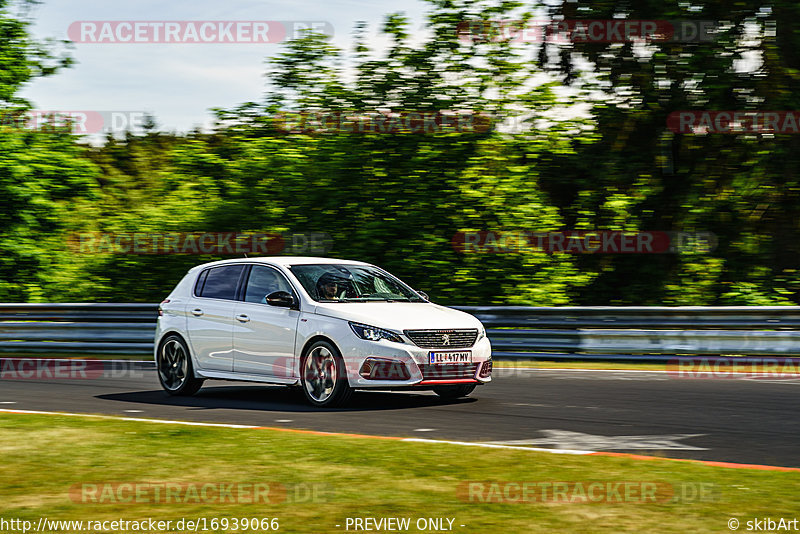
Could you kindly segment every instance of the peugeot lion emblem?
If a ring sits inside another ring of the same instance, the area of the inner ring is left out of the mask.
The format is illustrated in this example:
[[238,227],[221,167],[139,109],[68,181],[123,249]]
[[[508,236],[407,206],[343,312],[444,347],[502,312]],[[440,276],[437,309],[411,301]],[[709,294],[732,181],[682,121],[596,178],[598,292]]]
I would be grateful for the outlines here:
[[448,334],[442,334],[442,342],[443,346],[447,346],[450,345],[450,335]]

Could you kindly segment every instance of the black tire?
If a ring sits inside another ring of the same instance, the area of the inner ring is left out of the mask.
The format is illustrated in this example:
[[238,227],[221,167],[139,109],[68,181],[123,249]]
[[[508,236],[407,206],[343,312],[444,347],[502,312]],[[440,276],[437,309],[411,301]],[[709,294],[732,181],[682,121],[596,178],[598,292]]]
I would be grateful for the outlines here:
[[305,402],[306,398],[304,392],[304,387],[300,384],[296,384],[287,387],[288,393],[288,398],[294,401],[301,402]]
[[473,392],[476,387],[476,384],[466,384],[464,385],[451,385],[434,387],[433,391],[439,396],[446,399],[454,399],[468,396]]
[[329,342],[321,340],[309,346],[301,360],[300,370],[302,390],[307,401],[317,407],[335,407],[342,406],[350,400],[353,390],[349,385],[347,374],[343,359],[337,348]]
[[159,381],[162,387],[170,396],[192,396],[202,387],[204,380],[195,377],[189,349],[181,337],[173,334],[163,339],[159,347],[157,365]]

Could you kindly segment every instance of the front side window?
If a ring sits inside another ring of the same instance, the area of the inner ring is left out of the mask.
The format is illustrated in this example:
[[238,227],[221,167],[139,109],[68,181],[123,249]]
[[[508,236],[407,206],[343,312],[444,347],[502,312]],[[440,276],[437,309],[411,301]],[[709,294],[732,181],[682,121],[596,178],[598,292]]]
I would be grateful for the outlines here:
[[329,302],[385,301],[402,301],[425,302],[421,297],[397,279],[381,270],[371,266],[324,264],[314,265],[297,265],[289,267],[311,297],[318,301]]
[[208,270],[205,276],[205,282],[197,296],[208,298],[235,300],[236,295],[236,291],[239,279],[244,268],[244,265],[231,265],[212,268]]
[[247,284],[245,295],[245,302],[262,303],[266,303],[266,296],[276,291],[284,291],[293,294],[292,288],[285,277],[273,269],[268,267],[256,265],[252,267]]

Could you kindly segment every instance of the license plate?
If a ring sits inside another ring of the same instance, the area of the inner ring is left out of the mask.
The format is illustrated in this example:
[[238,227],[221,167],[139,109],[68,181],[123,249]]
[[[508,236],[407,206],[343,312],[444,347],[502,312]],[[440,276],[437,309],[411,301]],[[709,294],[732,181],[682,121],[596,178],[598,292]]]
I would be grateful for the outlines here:
[[449,351],[447,352],[429,352],[429,360],[430,364],[440,364],[463,363],[472,363],[472,356],[471,351]]

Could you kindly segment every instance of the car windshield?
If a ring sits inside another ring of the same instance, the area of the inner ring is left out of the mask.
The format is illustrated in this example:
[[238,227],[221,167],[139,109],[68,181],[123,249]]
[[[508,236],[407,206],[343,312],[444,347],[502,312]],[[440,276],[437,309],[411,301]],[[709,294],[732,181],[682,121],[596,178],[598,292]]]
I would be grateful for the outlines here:
[[294,265],[289,268],[311,297],[318,301],[325,302],[351,302],[384,301],[425,302],[422,298],[407,286],[389,274],[375,267],[358,265],[324,264],[312,264],[310,265]]

